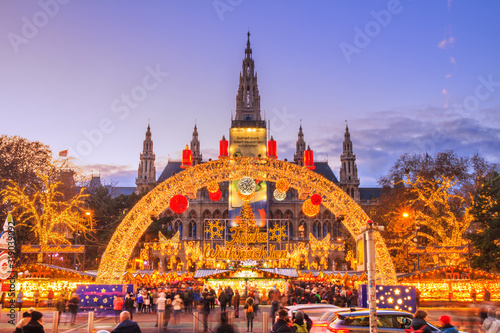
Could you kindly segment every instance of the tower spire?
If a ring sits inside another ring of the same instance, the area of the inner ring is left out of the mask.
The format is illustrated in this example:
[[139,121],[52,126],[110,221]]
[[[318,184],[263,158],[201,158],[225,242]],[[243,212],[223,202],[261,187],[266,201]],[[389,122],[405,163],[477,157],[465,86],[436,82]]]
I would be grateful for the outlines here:
[[152,135],[149,120],[148,121],[148,126],[146,132],[145,139],[143,142],[143,151],[140,155],[140,161],[138,169],[138,176],[136,179],[136,193],[144,193],[149,191],[156,186],[156,171],[154,161],[155,163],[155,155],[153,151],[153,146]]
[[238,92],[236,98],[236,114],[232,123],[232,127],[266,127],[265,121],[262,120],[260,106],[260,96],[258,87],[254,61],[252,57],[252,50],[250,44],[250,33],[248,30],[247,35],[247,42],[245,52],[245,56],[242,62],[242,70],[240,74]]
[[305,142],[301,124],[302,120],[300,120],[300,123],[298,135],[298,139],[296,143],[296,152],[294,155],[294,160],[297,165],[303,165],[303,160],[304,152],[306,149],[306,142]]
[[341,189],[342,189],[355,200],[358,201],[360,200],[359,187],[360,181],[358,177],[356,161],[356,156],[353,152],[352,142],[350,138],[350,134],[348,126],[346,120],[346,127],[344,137],[343,147],[343,151],[340,157],[341,162],[340,175],[340,180],[339,185]]
[[202,162],[202,156],[200,148],[200,142],[198,138],[198,134],[196,122],[195,120],[195,124],[190,145],[190,148],[192,152],[192,158],[193,166]]

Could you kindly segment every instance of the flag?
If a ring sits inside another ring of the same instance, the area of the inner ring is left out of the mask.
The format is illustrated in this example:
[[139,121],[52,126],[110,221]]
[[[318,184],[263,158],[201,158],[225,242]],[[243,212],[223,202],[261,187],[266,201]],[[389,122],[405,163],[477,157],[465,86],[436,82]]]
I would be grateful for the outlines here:
[[65,150],[61,151],[58,153],[59,158],[60,157],[67,157],[68,155],[68,149]]

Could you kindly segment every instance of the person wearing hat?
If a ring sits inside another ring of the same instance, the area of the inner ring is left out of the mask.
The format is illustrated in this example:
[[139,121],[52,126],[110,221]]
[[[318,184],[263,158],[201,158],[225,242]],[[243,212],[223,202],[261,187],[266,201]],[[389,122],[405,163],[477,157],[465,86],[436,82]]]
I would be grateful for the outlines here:
[[22,318],[16,325],[16,327],[14,333],[22,333],[22,330],[24,326],[26,326],[31,319],[31,314],[34,310],[34,308],[30,308],[29,310],[23,313]]
[[44,330],[42,319],[43,315],[41,312],[37,311],[33,311],[31,314],[31,320],[22,328],[22,332],[25,333],[45,333]]
[[441,326],[441,332],[444,333],[458,333],[458,331],[455,327],[451,325],[451,320],[450,316],[444,315],[442,315],[439,319]]

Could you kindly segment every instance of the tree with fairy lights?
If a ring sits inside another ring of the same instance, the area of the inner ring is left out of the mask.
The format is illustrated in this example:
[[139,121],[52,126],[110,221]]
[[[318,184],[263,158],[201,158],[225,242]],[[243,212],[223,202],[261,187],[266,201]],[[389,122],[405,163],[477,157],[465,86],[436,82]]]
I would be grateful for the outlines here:
[[250,203],[246,202],[245,202],[241,210],[241,212],[238,221],[238,225],[241,227],[248,228],[252,228],[256,226],[255,218]]
[[472,256],[472,266],[476,268],[481,268],[493,271],[500,272],[500,176],[497,172],[490,179],[486,181],[479,193],[475,198],[472,212],[474,219],[473,221],[474,231],[468,235],[475,249]]
[[[6,188],[1,191],[0,195],[2,196],[4,204],[8,205],[17,221],[16,228],[23,228],[28,229],[31,240],[39,245],[62,244],[71,244],[66,235],[83,235],[89,231],[91,221],[87,217],[83,216],[84,206],[84,199],[87,195],[83,193],[83,187],[78,194],[66,199],[62,191],[63,185],[56,177],[57,169],[53,168],[46,174],[36,173],[39,180],[36,191],[27,191],[23,186],[16,182],[9,180]],[[43,261],[43,254],[39,254],[38,259],[39,262]]]
[[[383,235],[396,267],[397,271],[405,271],[409,268],[405,252],[401,250],[408,246],[415,246],[417,241],[419,246],[463,246],[467,245],[466,235],[473,219],[471,208],[473,204],[473,199],[480,189],[485,178],[498,168],[497,164],[490,163],[478,154],[471,157],[460,157],[452,151],[444,151],[431,156],[427,154],[405,154],[400,157],[386,175],[380,178],[379,182],[384,188],[384,193],[370,213],[371,218],[387,227]],[[424,268],[437,265],[455,265],[463,263],[468,259],[464,256],[456,254],[446,255],[420,256],[420,268]]]

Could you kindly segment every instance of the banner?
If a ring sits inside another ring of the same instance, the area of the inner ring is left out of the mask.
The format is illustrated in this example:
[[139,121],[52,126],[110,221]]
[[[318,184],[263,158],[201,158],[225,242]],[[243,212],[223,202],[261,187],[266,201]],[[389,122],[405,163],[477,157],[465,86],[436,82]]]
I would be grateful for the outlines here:
[[[230,128],[230,140],[229,153],[230,157],[267,157],[267,151],[266,128]],[[268,209],[267,190],[267,183],[262,180],[255,179],[256,183],[255,196],[250,202],[255,220],[258,227],[264,227],[266,223]],[[238,180],[229,181],[229,191],[228,206],[229,218],[231,221],[230,226],[236,226],[235,218],[240,215],[242,207],[244,203],[239,197],[237,191]]]
[[85,245],[21,245],[21,253],[84,253],[85,249]]
[[469,249],[465,246],[428,246],[422,247],[424,246],[420,246],[418,247],[408,247],[408,254],[447,254],[456,253],[467,254]]

